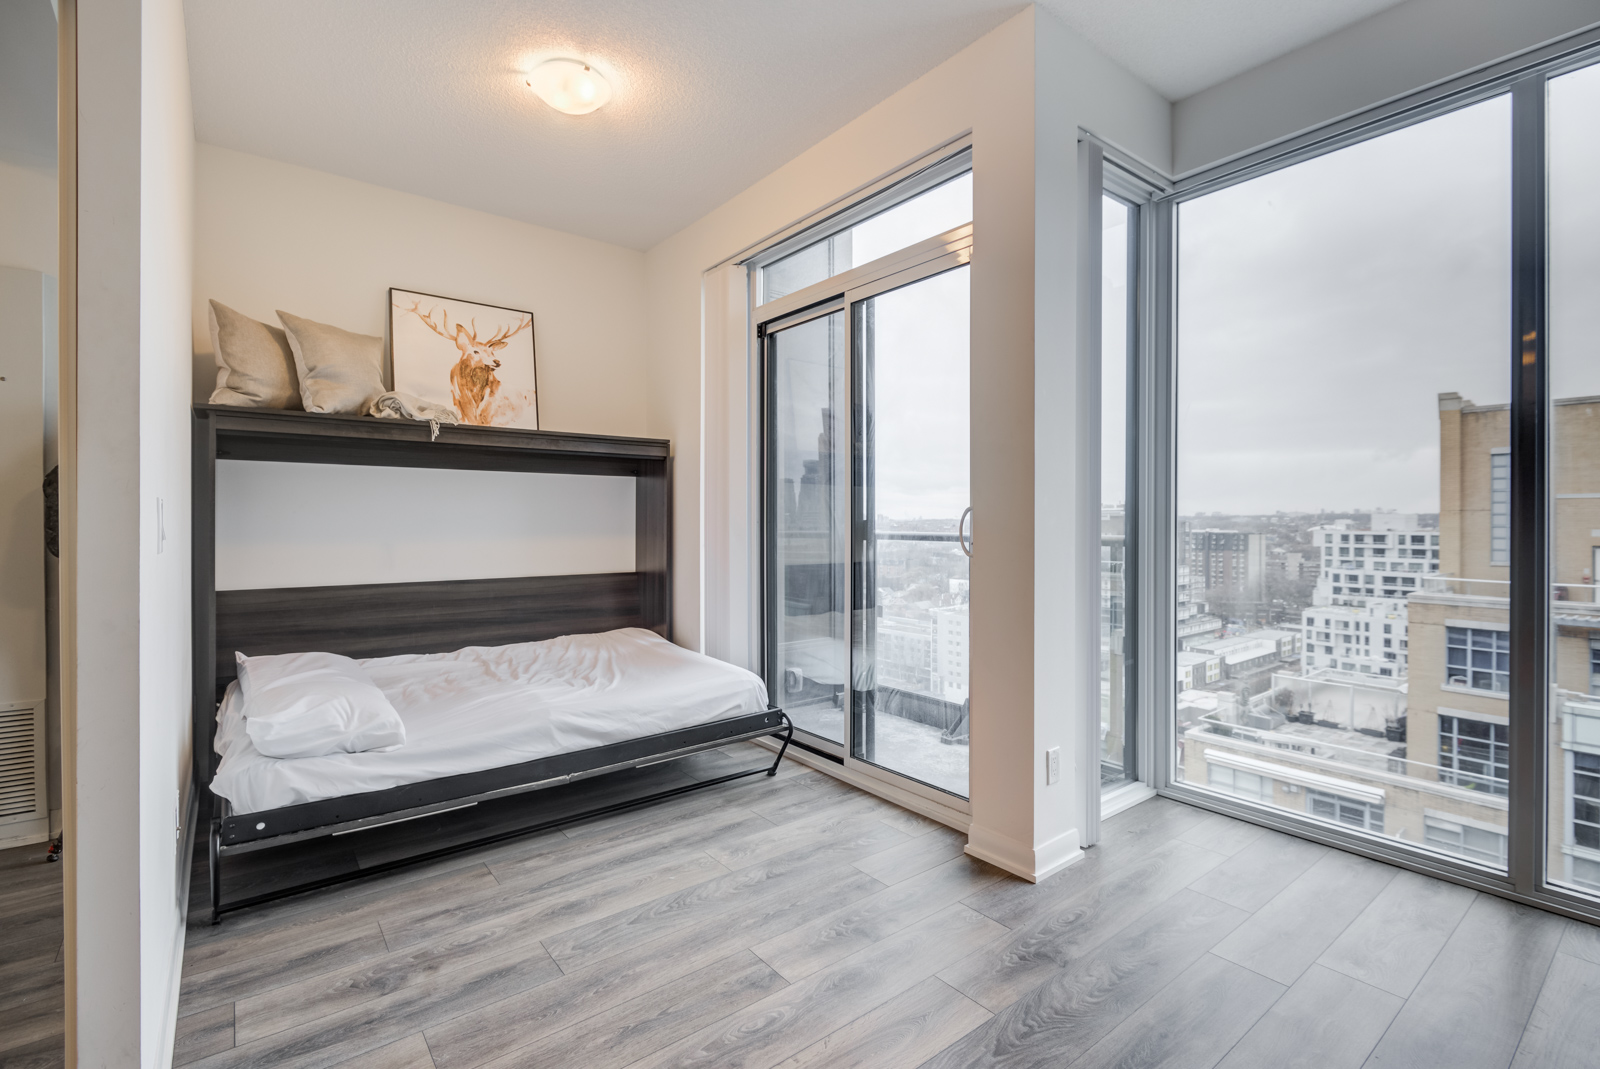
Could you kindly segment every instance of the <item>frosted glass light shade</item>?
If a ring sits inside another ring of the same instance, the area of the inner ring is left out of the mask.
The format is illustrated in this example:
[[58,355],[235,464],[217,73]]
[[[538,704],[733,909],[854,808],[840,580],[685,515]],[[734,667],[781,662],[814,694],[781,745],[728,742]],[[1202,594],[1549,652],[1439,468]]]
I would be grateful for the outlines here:
[[591,113],[609,101],[612,91],[608,82],[587,64],[571,59],[553,59],[541,64],[528,75],[527,84],[539,97],[552,107],[567,114],[580,115]]

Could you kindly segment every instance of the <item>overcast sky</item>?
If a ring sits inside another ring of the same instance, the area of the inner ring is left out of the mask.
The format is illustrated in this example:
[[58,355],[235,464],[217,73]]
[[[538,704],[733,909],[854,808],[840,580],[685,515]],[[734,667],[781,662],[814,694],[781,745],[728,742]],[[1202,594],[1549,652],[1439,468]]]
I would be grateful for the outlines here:
[[[1191,201],[1179,208],[1179,510],[1251,513],[1385,508],[1409,513],[1438,510],[1437,394],[1452,390],[1481,405],[1509,400],[1509,308],[1510,108],[1503,96]],[[1560,231],[1552,252],[1556,386],[1560,394],[1600,393],[1599,228],[1591,189],[1600,159],[1600,78],[1588,70],[1554,91],[1561,106],[1553,118],[1552,197]]]
[[969,324],[969,268],[962,267],[874,298],[875,330],[874,344],[877,513],[891,518],[956,520],[970,502],[970,374],[968,356]]

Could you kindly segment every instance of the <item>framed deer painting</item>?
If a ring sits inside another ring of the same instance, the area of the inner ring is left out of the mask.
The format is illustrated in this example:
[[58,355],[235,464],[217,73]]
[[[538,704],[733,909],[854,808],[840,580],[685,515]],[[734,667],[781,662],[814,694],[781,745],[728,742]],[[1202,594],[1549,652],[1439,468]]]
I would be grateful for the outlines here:
[[395,391],[455,409],[463,424],[538,429],[534,331],[531,313],[400,289],[390,288],[390,330]]

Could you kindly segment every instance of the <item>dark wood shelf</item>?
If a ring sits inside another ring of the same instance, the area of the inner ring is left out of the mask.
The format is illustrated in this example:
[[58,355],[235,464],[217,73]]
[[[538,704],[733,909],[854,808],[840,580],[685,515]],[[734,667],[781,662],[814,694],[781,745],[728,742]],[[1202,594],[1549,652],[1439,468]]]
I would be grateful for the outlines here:
[[441,425],[435,440],[427,422],[204,404],[194,405],[195,429],[210,428],[218,459],[482,470],[507,470],[629,476],[645,475],[668,459],[671,448],[668,440],[507,428]]

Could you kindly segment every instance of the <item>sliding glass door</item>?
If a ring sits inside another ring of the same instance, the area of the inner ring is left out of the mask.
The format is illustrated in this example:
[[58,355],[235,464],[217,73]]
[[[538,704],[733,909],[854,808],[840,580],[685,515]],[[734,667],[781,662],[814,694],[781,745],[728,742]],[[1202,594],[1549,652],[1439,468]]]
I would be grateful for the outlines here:
[[852,304],[856,360],[854,450],[857,581],[854,596],[852,756],[963,797],[968,786],[968,602],[970,586],[969,268],[959,267]]
[[[969,225],[814,283],[757,309],[778,313],[763,323],[761,335],[765,426],[766,662],[770,694],[802,731],[801,741],[862,770],[941,796],[967,797],[970,673],[968,608],[973,529],[970,495]],[[950,205],[928,200],[947,215]]]
[[768,377],[770,381],[768,503],[769,554],[768,633],[770,699],[804,732],[843,745],[849,697],[850,499],[849,402],[844,311],[834,311],[770,333],[767,338]]

